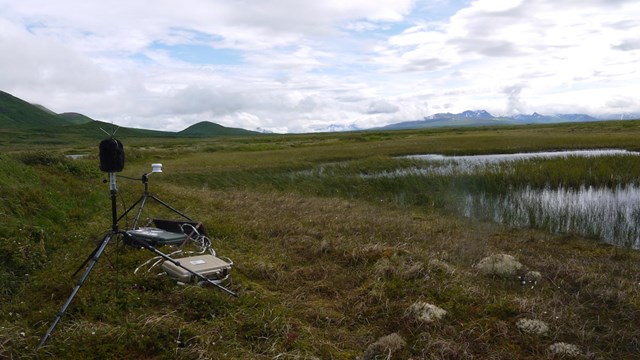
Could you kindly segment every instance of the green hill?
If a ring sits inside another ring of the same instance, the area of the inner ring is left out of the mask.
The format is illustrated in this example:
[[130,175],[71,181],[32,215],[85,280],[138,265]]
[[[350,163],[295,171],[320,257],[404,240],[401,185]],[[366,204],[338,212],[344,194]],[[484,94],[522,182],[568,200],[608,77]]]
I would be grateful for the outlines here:
[[38,104],[31,104],[42,110],[51,114],[56,115],[58,115],[55,112],[49,109],[42,105]]
[[68,112],[57,114],[41,105],[32,104],[4,92],[0,91],[0,136],[0,144],[13,144],[22,143],[55,144],[72,143],[79,139],[96,139],[106,136],[105,132],[111,133],[117,128],[116,136],[122,137],[145,138],[207,137],[255,135],[260,133],[238,128],[229,128],[210,122],[201,122],[179,132],[160,131],[122,127],[113,124],[95,120],[82,114],[74,112]]
[[24,101],[7,93],[0,91],[0,129],[20,129],[39,128],[64,125],[69,124],[67,120],[57,115],[45,110],[40,107]]
[[120,127],[111,123],[100,121],[95,121],[76,125],[72,125],[64,127],[65,131],[70,134],[84,134],[88,137],[95,138],[101,138],[107,135],[105,132],[110,133],[116,132],[114,136],[119,137],[175,137],[177,133],[171,132],[161,131]]
[[201,137],[224,136],[233,136],[256,135],[260,133],[253,131],[251,131],[239,128],[229,128],[215,123],[204,121],[193,125],[177,133],[179,136],[188,137]]
[[95,121],[91,118],[81,114],[73,112],[65,112],[57,115],[62,118],[68,122],[74,124],[83,124],[93,122],[91,121]]

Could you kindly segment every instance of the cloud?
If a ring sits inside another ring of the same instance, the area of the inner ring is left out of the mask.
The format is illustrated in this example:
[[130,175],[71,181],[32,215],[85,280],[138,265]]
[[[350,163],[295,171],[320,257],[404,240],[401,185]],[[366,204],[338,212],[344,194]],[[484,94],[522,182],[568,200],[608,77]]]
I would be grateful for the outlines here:
[[619,50],[626,51],[630,51],[639,50],[640,48],[640,39],[638,38],[634,38],[630,39],[625,39],[621,40],[621,42],[616,45],[613,46],[614,49]]
[[[586,87],[599,87],[600,81],[627,82],[622,74],[638,76],[627,64],[637,59],[638,54],[632,54],[637,44],[628,38],[629,31],[640,31],[640,24],[632,14],[639,14],[640,6],[630,1],[618,3],[627,8],[617,8],[600,2],[561,3],[542,0],[532,0],[498,2],[479,0],[460,10],[445,22],[421,24],[390,38],[378,60],[379,64],[388,64],[397,71],[418,71],[431,80],[432,86],[463,89],[467,95],[466,108],[482,91],[486,107],[492,106],[486,103],[499,101],[502,90],[516,84],[528,83],[527,96],[540,97],[559,98],[558,89],[563,86],[564,99],[569,107],[586,100],[577,98],[570,92]],[[521,107],[525,100],[522,92],[512,93],[503,112]],[[627,50],[628,55],[609,55],[612,46],[620,50]],[[456,103],[443,98],[441,104]],[[458,74],[455,78],[449,76],[450,72]],[[423,60],[427,66],[420,66]],[[593,103],[592,99],[585,102]]]
[[506,114],[516,114],[525,113],[525,105],[521,99],[521,93],[525,86],[520,84],[514,85],[504,88],[504,92],[507,96],[507,103]]
[[147,3],[116,0],[108,2],[23,0],[19,1],[0,0],[0,49],[1,55],[0,89],[59,111],[78,111],[98,119],[157,129],[179,130],[195,122],[206,120],[229,126],[242,126],[298,132],[324,128],[333,124],[368,126],[422,118],[442,108],[453,112],[482,108],[494,113],[567,109],[607,112],[618,107],[638,112],[638,101],[620,101],[633,98],[640,77],[640,42],[629,34],[640,33],[640,4],[636,1],[608,0],[578,1],[527,0],[455,2],[442,0],[427,3],[415,0],[332,0],[312,2],[293,0],[265,0],[231,1],[185,0],[178,5],[174,1],[158,0],[151,7]]
[[307,71],[324,67],[328,65],[327,61],[331,61],[332,54],[322,51],[316,50],[308,46],[297,46],[284,50],[269,50],[258,53],[252,53],[246,56],[245,60],[250,63],[261,67],[277,69],[277,70],[298,71],[306,72]]
[[61,43],[37,37],[9,22],[0,20],[0,51],[3,55],[0,59],[0,66],[3,70],[0,74],[0,84],[9,88],[26,88],[37,89],[41,91],[90,92],[105,91],[108,86],[108,74],[95,63]]
[[397,112],[399,109],[399,107],[387,101],[383,100],[378,100],[370,103],[370,104],[366,113],[369,114],[388,114]]
[[375,23],[366,21],[355,21],[357,22],[348,23],[348,24],[344,26],[344,29],[351,31],[360,32],[372,31],[376,30],[380,28],[380,26]]
[[633,98],[629,96],[616,96],[616,97],[609,99],[606,103],[607,106],[618,111],[633,111],[637,109],[640,104],[640,99],[636,98]]
[[466,52],[476,53],[484,56],[493,57],[505,57],[522,56],[527,55],[517,45],[509,41],[497,40],[470,39],[468,38],[457,38],[449,40],[449,43],[460,48],[461,53],[468,53]]

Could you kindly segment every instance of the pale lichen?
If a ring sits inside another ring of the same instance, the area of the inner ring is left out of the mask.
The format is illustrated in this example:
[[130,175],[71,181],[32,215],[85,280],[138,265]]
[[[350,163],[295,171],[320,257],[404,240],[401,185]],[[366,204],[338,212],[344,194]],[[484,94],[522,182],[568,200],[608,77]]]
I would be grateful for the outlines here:
[[535,283],[539,282],[542,278],[542,274],[540,272],[536,271],[528,271],[523,277],[523,281],[527,282],[528,283]]
[[516,260],[513,256],[505,254],[496,254],[485,258],[480,261],[476,266],[477,269],[484,274],[488,275],[507,276],[511,276],[516,275],[519,270],[524,266]]
[[570,356],[580,356],[581,352],[580,348],[576,345],[562,342],[551,344],[548,348],[549,352],[555,355]]
[[406,344],[405,340],[397,333],[392,333],[392,334],[379,338],[377,341],[369,345],[365,351],[361,359],[364,360],[370,360],[381,358],[390,358],[392,354],[403,348]]
[[416,319],[423,322],[433,322],[440,319],[446,315],[447,311],[435,305],[423,302],[417,302],[412,304],[408,310],[408,314],[409,314]]
[[533,335],[543,335],[547,333],[550,327],[544,322],[539,320],[529,319],[521,319],[515,324],[519,329],[525,333]]

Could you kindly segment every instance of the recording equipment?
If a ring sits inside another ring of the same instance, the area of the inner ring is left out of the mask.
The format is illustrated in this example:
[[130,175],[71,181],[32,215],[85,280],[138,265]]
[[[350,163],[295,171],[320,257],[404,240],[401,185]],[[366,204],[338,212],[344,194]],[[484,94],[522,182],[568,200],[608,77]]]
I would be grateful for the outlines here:
[[226,261],[210,254],[196,256],[177,259],[174,261],[164,261],[161,268],[166,272],[168,276],[177,281],[184,283],[188,283],[200,279],[194,274],[198,274],[210,280],[214,280],[226,278],[233,264],[230,260]]
[[100,171],[109,173],[120,172],[124,169],[125,161],[125,155],[122,143],[118,140],[112,137],[101,141],[99,145]]
[[187,240],[187,235],[181,232],[172,232],[157,228],[149,227],[142,227],[137,229],[124,232],[124,240],[125,244],[135,247],[139,247],[139,241],[144,241],[155,247],[160,247],[164,245],[179,245],[183,243]]
[[[111,210],[112,222],[111,229],[93,251],[76,271],[74,276],[84,269],[83,273],[78,280],[70,295],[54,319],[38,345],[38,349],[45,345],[57,325],[61,320],[80,288],[85,282],[112,239],[123,237],[125,243],[133,247],[146,249],[156,254],[160,259],[164,260],[163,268],[171,278],[184,281],[197,280],[212,285],[230,295],[235,296],[239,295],[219,284],[227,278],[233,263],[230,259],[226,261],[213,255],[180,259],[176,259],[158,250],[155,246],[170,245],[175,245],[185,241],[190,235],[182,231],[182,226],[189,225],[196,233],[204,230],[201,224],[195,222],[189,217],[148,192],[149,174],[162,172],[162,164],[152,164],[152,171],[141,177],[144,187],[144,194],[118,218],[116,199],[117,194],[116,173],[124,170],[124,151],[122,143],[113,137],[114,133],[108,138],[100,142],[99,149],[100,167],[101,171],[109,173],[109,181],[111,200]],[[159,228],[137,227],[143,208],[149,199],[154,200],[180,216],[185,220],[170,222],[166,221],[157,223]],[[118,223],[131,211],[138,207],[131,230],[125,231],[119,230]],[[177,226],[181,228],[180,232],[169,231]],[[161,229],[162,225],[166,225],[167,229]]]
[[202,223],[193,221],[179,220],[174,220],[154,218],[153,223],[156,228],[162,229],[171,232],[180,233],[184,233],[188,234],[190,232],[184,228],[186,227],[189,228],[201,235],[208,236],[208,234]]

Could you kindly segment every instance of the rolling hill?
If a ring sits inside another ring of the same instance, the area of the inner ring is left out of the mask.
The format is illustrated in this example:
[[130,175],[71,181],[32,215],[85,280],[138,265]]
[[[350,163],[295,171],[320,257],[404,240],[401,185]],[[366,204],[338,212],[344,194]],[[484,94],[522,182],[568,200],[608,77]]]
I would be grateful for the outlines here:
[[68,112],[57,114],[43,106],[29,103],[10,94],[0,91],[0,133],[17,134],[21,137],[36,136],[45,137],[58,134],[63,134],[88,138],[97,138],[104,137],[105,133],[100,129],[110,133],[117,127],[117,136],[148,137],[200,137],[235,136],[256,135],[261,133],[238,128],[231,128],[210,122],[204,121],[191,126],[179,132],[160,131],[122,127],[108,123],[95,120],[82,114],[74,112]]
[[204,121],[193,125],[177,133],[179,136],[188,137],[200,137],[225,136],[252,135],[256,135],[260,133],[239,128],[229,128],[215,123]]
[[54,127],[71,124],[66,119],[55,114],[47,110],[40,106],[31,104],[0,90],[0,129],[22,129],[39,128]]
[[68,122],[74,124],[83,124],[93,122],[91,121],[95,121],[89,117],[85,116],[85,115],[73,112],[65,112],[57,115],[62,118]]

